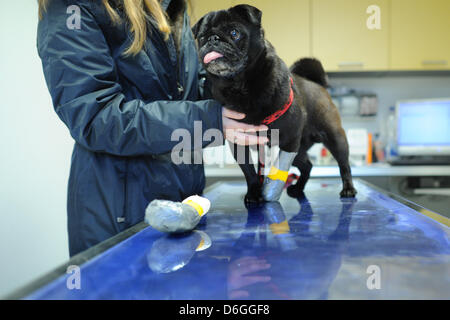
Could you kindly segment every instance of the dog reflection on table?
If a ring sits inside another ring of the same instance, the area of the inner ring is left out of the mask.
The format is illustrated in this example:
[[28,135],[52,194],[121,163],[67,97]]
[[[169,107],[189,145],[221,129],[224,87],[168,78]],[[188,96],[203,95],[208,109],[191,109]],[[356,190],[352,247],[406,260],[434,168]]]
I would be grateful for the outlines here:
[[[323,221],[318,214],[313,224],[314,212],[307,198],[299,200],[301,208],[297,215],[288,220],[283,208],[279,202],[269,202],[248,207],[247,222],[239,237],[231,247],[225,246],[219,238],[215,248],[210,248],[211,240],[206,232],[198,230],[180,235],[164,235],[154,241],[147,255],[147,265],[158,277],[149,277],[151,283],[159,282],[149,287],[158,289],[165,298],[176,299],[197,298],[204,299],[204,293],[211,288],[211,281],[223,285],[218,279],[226,279],[223,288],[214,288],[220,295],[210,295],[211,298],[221,299],[225,298],[231,299],[322,299],[327,297],[329,288],[340,268],[342,256],[345,252],[348,244],[349,230],[355,199],[342,199],[342,209],[338,216],[337,225],[330,226],[329,221]],[[171,282],[187,284],[181,291],[166,284]],[[318,223],[320,228],[312,230],[311,225]],[[229,260],[220,258],[229,255]]]
[[312,166],[307,154],[308,149],[315,143],[321,142],[327,147],[338,163],[343,184],[341,197],[354,197],[356,193],[353,183],[348,158],[349,154],[347,138],[341,124],[339,113],[326,89],[327,85],[326,75],[320,61],[309,58],[301,59],[289,69],[277,55],[274,48],[264,37],[264,31],[261,25],[262,11],[250,5],[239,5],[229,9],[209,13],[202,17],[193,28],[193,32],[198,42],[199,54],[207,75],[213,97],[232,110],[246,114],[243,122],[254,125],[266,124],[270,130],[279,130],[279,142],[280,152],[267,177],[261,182],[251,160],[249,147],[236,145],[232,147],[236,161],[239,154],[245,155],[244,161],[238,161],[246,179],[247,185],[246,203],[258,203],[264,201],[277,201],[281,194],[291,165],[298,167],[301,173],[301,177],[296,184],[289,187],[288,194],[293,197],[301,197],[309,177]]
[[[301,206],[300,212],[288,221],[280,202],[268,202],[261,205],[248,207],[248,213],[247,232],[243,233],[235,246],[239,247],[242,254],[232,257],[229,265],[228,278],[228,298],[233,299],[324,299],[328,297],[328,289],[335,278],[341,266],[342,256],[345,252],[348,245],[350,223],[356,199],[341,199],[342,207],[337,224],[332,230],[327,222],[326,228],[319,231],[310,230],[314,214],[313,210],[307,198],[302,198],[299,202]],[[267,228],[271,231],[266,233]]]

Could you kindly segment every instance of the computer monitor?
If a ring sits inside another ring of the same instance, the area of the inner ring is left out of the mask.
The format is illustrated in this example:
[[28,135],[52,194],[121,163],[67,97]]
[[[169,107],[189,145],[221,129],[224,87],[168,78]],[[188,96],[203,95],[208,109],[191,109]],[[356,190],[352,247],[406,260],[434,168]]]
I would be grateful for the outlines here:
[[396,105],[396,112],[397,126],[396,135],[398,155],[401,156],[450,156],[450,98],[440,99],[398,101]]

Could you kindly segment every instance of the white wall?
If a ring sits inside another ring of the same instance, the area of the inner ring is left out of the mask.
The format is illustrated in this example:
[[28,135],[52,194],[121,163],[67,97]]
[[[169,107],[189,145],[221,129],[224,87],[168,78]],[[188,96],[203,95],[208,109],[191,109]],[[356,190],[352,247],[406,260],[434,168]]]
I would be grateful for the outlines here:
[[68,131],[53,111],[36,48],[37,8],[37,0],[0,1],[0,38],[1,42],[0,59],[0,219],[0,297],[25,284],[62,263],[68,259],[68,249],[66,225],[66,194],[71,154],[73,143]]

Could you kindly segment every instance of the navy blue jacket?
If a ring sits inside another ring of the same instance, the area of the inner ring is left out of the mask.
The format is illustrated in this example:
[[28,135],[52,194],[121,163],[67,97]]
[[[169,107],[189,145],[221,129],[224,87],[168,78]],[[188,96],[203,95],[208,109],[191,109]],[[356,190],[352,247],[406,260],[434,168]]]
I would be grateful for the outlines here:
[[[201,121],[203,131],[213,128],[222,129],[221,105],[215,100],[199,100],[199,74],[200,66],[188,17],[185,12],[180,51],[178,56],[172,37],[166,42],[156,27],[152,26],[143,50],[135,56],[124,56],[124,52],[130,45],[132,37],[126,24],[113,25],[100,0],[69,1],[65,0],[51,0],[46,13],[39,22],[37,44],[39,54],[42,60],[44,73],[56,113],[66,125],[75,141],[68,188],[68,223],[70,256],[75,254],[143,220],[145,209],[150,201],[157,198],[179,201],[192,194],[201,194],[205,184],[204,165],[185,164],[175,165],[167,155],[179,141],[170,141],[174,129],[183,128],[194,134],[194,121]],[[80,10],[80,29],[73,28],[72,11],[67,12],[69,6],[75,4]],[[170,1],[165,1],[162,6],[166,9]]]

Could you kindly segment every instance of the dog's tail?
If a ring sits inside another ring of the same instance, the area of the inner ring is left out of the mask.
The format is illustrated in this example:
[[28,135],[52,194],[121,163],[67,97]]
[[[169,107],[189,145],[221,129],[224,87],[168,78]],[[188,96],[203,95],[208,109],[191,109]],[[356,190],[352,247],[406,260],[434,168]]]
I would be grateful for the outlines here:
[[328,86],[327,76],[321,63],[319,60],[312,58],[302,58],[294,63],[291,67],[290,71],[292,73],[316,83],[327,89]]

